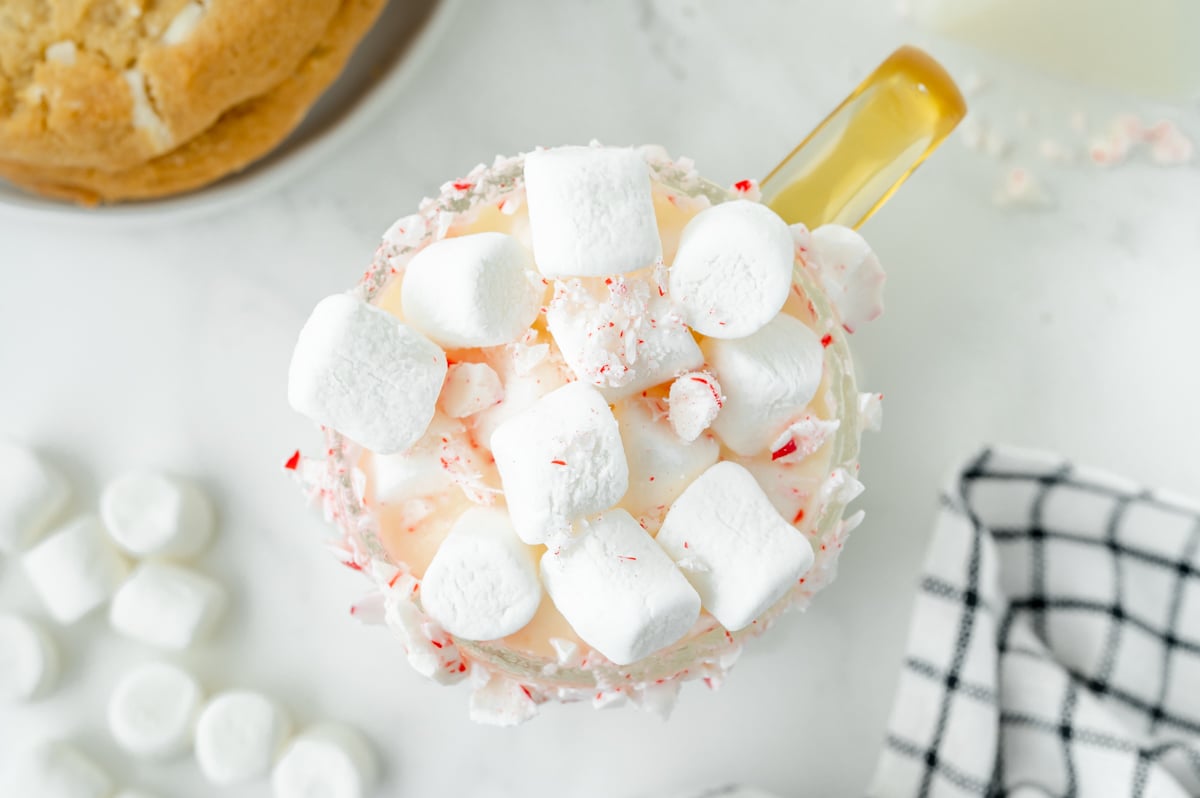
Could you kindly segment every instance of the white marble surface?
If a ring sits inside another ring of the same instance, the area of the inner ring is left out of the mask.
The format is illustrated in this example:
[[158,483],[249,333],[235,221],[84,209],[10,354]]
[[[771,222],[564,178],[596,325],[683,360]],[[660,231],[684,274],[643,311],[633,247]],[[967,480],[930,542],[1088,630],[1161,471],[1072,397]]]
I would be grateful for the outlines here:
[[[0,219],[0,433],[42,446],[76,480],[80,507],[92,506],[98,481],[124,467],[153,463],[198,476],[219,499],[222,534],[201,565],[229,585],[237,603],[215,642],[182,657],[212,690],[238,685],[267,689],[288,703],[302,722],[334,717],[367,729],[387,763],[385,796],[639,797],[730,780],[751,780],[784,796],[859,794],[869,778],[901,659],[908,612],[941,477],[960,457],[985,440],[1044,446],[1156,485],[1200,494],[1197,342],[1200,338],[1199,173],[1132,164],[1114,171],[1038,165],[1032,132],[1008,163],[1029,163],[1051,182],[1057,205],[1048,212],[999,211],[990,198],[1004,165],[951,142],[865,229],[890,270],[888,315],[855,338],[862,383],[886,394],[885,431],[865,441],[866,523],[851,539],[840,579],[806,615],[793,616],[747,654],[719,693],[690,684],[669,723],[632,711],[550,706],[533,724],[511,731],[476,727],[465,718],[466,690],[436,687],[411,673],[385,630],[355,627],[346,612],[361,583],[321,550],[322,523],[304,508],[278,465],[295,446],[316,446],[313,429],[286,406],[284,380],[293,335],[315,300],[354,281],[384,227],[444,181],[498,152],[596,138],[615,143],[661,142],[722,183],[763,174],[877,61],[902,41],[926,43],[960,75],[977,69],[993,83],[976,108],[1015,135],[1018,108],[1065,131],[1068,111],[1081,107],[1096,120],[1126,108],[1165,113],[1200,134],[1196,110],[1166,108],[1055,83],[923,35],[898,21],[889,0],[838,3],[468,2],[404,98],[334,157],[269,196],[207,216],[140,227]],[[121,668],[152,653],[114,640],[99,616],[56,634],[68,652],[63,688],[37,705],[0,708],[0,758],[45,735],[73,738],[124,781],[176,798],[265,796],[265,783],[218,792],[204,786],[192,762],[139,766],[120,757],[102,725],[104,702]],[[15,562],[0,562],[0,607],[40,612]]]

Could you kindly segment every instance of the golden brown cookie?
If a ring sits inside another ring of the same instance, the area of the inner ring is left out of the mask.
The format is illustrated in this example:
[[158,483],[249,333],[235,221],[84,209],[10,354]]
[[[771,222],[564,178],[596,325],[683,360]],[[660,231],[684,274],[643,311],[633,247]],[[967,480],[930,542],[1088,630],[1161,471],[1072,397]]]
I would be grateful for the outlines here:
[[114,170],[139,163],[169,150],[211,126],[224,111],[271,88],[289,76],[327,30],[341,0],[288,0],[281,2],[225,0],[1,0],[0,15],[0,74],[7,85],[0,92],[0,156],[7,160],[51,166],[90,166]]
[[[41,124],[27,117],[33,112],[23,105],[25,117],[11,111],[12,90],[3,83],[11,72],[0,41],[0,176],[45,195],[88,203],[155,197],[192,189],[240,169],[272,149],[301,121],[306,111],[339,72],[387,0],[289,0],[285,3],[209,0],[195,23],[178,44],[161,44],[164,32],[135,59],[146,87],[150,115],[137,101],[137,79],[122,71],[119,84],[111,81],[93,84],[88,91],[93,100],[90,106],[77,93],[83,90],[60,76],[51,85],[74,101],[53,112],[54,98],[46,97]],[[139,0],[64,1],[0,0],[0,37],[15,10],[73,6],[116,8]],[[76,45],[74,65],[59,62],[63,54],[52,48],[39,66],[43,74],[70,70],[91,58]],[[151,2],[153,10],[186,29],[187,0]],[[270,18],[274,6],[279,26],[248,29],[236,9],[244,9],[260,23]],[[288,64],[288,59],[315,18],[321,19],[321,29]],[[29,128],[13,147],[5,136],[19,118]],[[236,104],[218,109],[208,94],[237,99]],[[226,31],[241,31],[237,48],[224,44]],[[51,164],[31,156],[40,153],[51,159],[68,151],[71,155]],[[292,9],[306,9],[303,22],[287,19]],[[280,34],[292,41],[277,49],[271,41]],[[107,147],[118,154],[106,160],[94,154]],[[171,57],[171,47],[186,48],[187,58]],[[333,12],[322,19],[316,11],[330,5]],[[173,86],[168,96],[159,94],[158,86]],[[99,149],[85,155],[84,141]],[[71,122],[50,125],[51,116]],[[186,96],[205,95],[189,105]],[[258,55],[231,50],[258,49]]]

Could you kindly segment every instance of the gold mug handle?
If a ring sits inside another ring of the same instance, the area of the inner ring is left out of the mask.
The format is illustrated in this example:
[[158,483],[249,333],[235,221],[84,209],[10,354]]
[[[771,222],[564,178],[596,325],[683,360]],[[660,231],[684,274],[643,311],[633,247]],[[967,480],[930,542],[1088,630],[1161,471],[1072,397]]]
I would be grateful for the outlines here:
[[947,72],[936,60],[918,48],[906,46],[895,51],[760,183],[764,202],[790,224],[800,222],[812,228],[829,222],[858,227],[882,206],[917,167],[943,142],[967,112],[964,98]]

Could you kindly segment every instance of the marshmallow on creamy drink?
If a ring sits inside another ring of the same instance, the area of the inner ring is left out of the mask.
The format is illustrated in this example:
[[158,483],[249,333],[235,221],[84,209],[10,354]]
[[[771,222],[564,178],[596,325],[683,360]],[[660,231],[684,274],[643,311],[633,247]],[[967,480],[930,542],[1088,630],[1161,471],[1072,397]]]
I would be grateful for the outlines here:
[[370,580],[369,594],[351,609],[356,617],[392,627],[417,671],[442,683],[470,679],[472,717],[498,725],[523,722],[546,700],[627,701],[665,713],[683,681],[698,678],[717,685],[750,637],[830,582],[845,537],[863,515],[842,519],[847,504],[861,492],[856,460],[861,429],[878,423],[878,395],[857,394],[845,336],[881,313],[882,269],[867,243],[851,228],[790,226],[759,200],[756,183],[742,180],[728,191],[700,178],[687,160],[672,161],[661,150],[589,146],[539,150],[479,167],[390,228],[358,287],[320,302],[300,335],[289,374],[289,401],[325,429],[327,458],[287,461],[339,530],[338,557]]

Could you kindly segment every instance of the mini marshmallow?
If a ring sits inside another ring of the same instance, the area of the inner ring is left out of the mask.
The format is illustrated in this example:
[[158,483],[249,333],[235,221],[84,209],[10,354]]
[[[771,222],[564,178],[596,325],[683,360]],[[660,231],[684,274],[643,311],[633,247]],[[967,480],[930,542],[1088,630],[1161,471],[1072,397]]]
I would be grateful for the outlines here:
[[619,404],[615,410],[629,468],[629,487],[620,505],[649,528],[656,529],[670,505],[692,481],[719,460],[720,446],[710,435],[692,442],[684,441],[672,430],[660,401],[638,397]]
[[464,418],[475,414],[502,401],[504,397],[504,390],[499,376],[489,365],[482,363],[458,363],[449,367],[438,404],[444,413],[453,418]]
[[387,454],[405,450],[422,436],[432,419],[447,367],[444,353],[433,343],[386,312],[346,293],[322,299],[300,332],[289,369],[288,399],[294,409],[321,424],[332,428],[370,450]]
[[209,543],[213,528],[213,509],[207,497],[193,484],[160,473],[150,472],[135,472],[122,475],[108,484],[101,494],[101,514],[110,535],[122,549],[135,556],[191,557],[197,554]]
[[420,595],[423,608],[450,634],[470,640],[495,640],[518,631],[531,621],[541,602],[542,590],[538,577],[534,551],[518,538],[507,512],[503,509],[473,508],[463,513],[437,551],[427,569],[421,584]]
[[367,741],[356,731],[344,726],[326,723],[309,728],[291,742],[273,769],[271,776],[273,795],[277,798],[368,798],[372,795],[378,776],[378,765]]
[[115,741],[127,752],[138,757],[162,759],[178,756],[188,749],[192,742],[194,726],[203,701],[201,688],[192,676],[178,667],[166,663],[151,662],[141,664],[128,672],[116,685],[108,705],[108,725]]
[[721,387],[715,376],[707,372],[691,372],[680,375],[671,385],[668,398],[669,420],[674,431],[682,440],[690,442],[696,440],[702,432],[710,427],[724,405],[725,398],[721,391]]
[[91,516],[81,516],[56,530],[23,556],[22,561],[32,585],[55,620],[64,624],[73,623],[108,600],[128,573],[128,565],[108,539],[98,518]]
[[811,248],[808,254],[809,262],[816,264],[823,288],[836,308],[845,329],[851,333],[883,314],[883,291],[886,275],[877,257],[865,239],[853,229],[835,224],[826,224],[811,232]]
[[595,388],[576,381],[554,391],[499,426],[490,440],[514,528],[524,542],[538,545],[571,534],[571,524],[578,518],[605,510],[616,504],[627,491],[629,471],[616,420],[603,396]]
[[24,798],[108,798],[113,788],[111,778],[95,764],[72,746],[61,742],[44,742],[17,756],[0,776],[0,795]]
[[643,157],[633,149],[571,146],[532,152],[525,156],[524,173],[534,256],[540,271],[548,277],[605,276],[635,271],[652,265],[663,254],[652,199],[649,169]]
[[65,479],[32,451],[14,444],[0,442],[0,547],[0,552],[12,554],[21,551],[35,540],[65,504],[69,493]]
[[275,701],[257,692],[237,690],[223,693],[210,700],[200,713],[195,732],[195,753],[199,768],[209,782],[222,787],[246,782],[268,774],[290,731],[290,724],[286,715]]
[[401,290],[404,318],[416,329],[444,347],[457,348],[496,346],[517,340],[531,325],[539,313],[544,286],[533,273],[534,266],[530,253],[513,236],[497,232],[486,232],[440,240],[420,251],[405,268]]
[[703,605],[728,631],[736,631],[749,625],[791,589],[813,564],[814,554],[808,540],[780,516],[749,471],[737,464],[726,460],[711,467],[672,504],[656,541],[677,562],[687,559],[695,565],[683,572],[702,599]]
[[711,427],[724,444],[739,454],[748,456],[768,446],[813,398],[821,382],[823,366],[823,348],[815,333],[795,318],[781,314],[756,333],[740,340],[707,339],[702,347],[708,362],[720,377],[726,396],[725,404]]
[[112,627],[126,637],[163,649],[184,650],[210,633],[225,606],[226,599],[223,587],[207,577],[185,568],[160,562],[148,561],[141,564],[117,592],[110,607],[109,619]]
[[560,613],[583,640],[617,665],[631,664],[681,639],[691,628],[699,616],[701,599],[672,561],[628,512],[616,509],[591,519],[581,536],[572,546],[547,550],[541,560],[541,576],[546,589]]
[[703,356],[691,333],[652,278],[619,278],[586,281],[574,280],[559,285],[546,313],[547,326],[568,365],[580,380],[600,387],[607,400],[614,402],[671,379],[675,374],[703,365]]
[[788,297],[793,278],[794,244],[787,224],[765,205],[747,200],[734,200],[705,209],[692,218],[682,233],[678,250],[670,269],[670,295],[680,306],[687,324],[704,335],[724,339],[745,337],[760,329],[779,313]]
[[50,637],[40,626],[20,616],[9,614],[0,614],[0,703],[23,701],[42,696],[47,692],[56,680],[59,672],[59,659],[56,647]]

